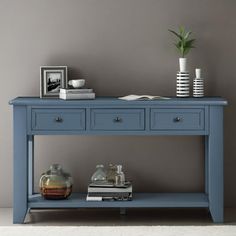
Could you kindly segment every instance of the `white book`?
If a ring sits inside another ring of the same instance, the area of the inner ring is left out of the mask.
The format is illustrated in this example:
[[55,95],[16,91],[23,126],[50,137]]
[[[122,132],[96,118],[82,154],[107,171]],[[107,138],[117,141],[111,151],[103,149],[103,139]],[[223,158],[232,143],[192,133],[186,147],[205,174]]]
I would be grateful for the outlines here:
[[60,91],[60,93],[92,93],[93,91],[93,89],[88,89],[90,88],[86,89],[65,89],[61,88]]
[[130,187],[124,188],[118,188],[114,187],[110,188],[106,187],[88,187],[88,193],[132,193],[132,185],[128,186]]
[[119,98],[119,99],[128,101],[141,100],[148,100],[163,99],[171,99],[167,97],[158,96],[146,95],[126,95],[128,96],[120,97]]
[[95,93],[84,93],[76,94],[78,93],[74,94],[60,93],[59,96],[60,99],[69,100],[74,100],[79,99],[77,100],[90,99],[95,99]]
[[103,200],[101,196],[91,196],[87,195],[86,200],[87,201],[102,201]]

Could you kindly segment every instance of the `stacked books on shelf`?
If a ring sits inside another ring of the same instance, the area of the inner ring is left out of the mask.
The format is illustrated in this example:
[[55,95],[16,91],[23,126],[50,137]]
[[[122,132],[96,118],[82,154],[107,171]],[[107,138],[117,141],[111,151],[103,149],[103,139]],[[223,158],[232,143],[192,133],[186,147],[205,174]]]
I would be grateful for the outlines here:
[[104,165],[100,164],[96,166],[96,170],[92,176],[91,178],[91,182],[88,186],[88,192],[86,200],[89,201],[95,201],[112,200],[125,201],[132,200],[132,186],[131,182],[125,180],[125,175],[123,171],[122,170],[122,165],[117,165],[109,164],[109,166],[108,170],[105,170]]
[[95,99],[95,92],[94,94],[93,89],[86,88],[74,89],[62,89],[61,87],[59,97],[60,99],[69,100],[73,100],[80,99],[78,100],[89,99]]
[[95,184],[93,183],[89,184],[88,188],[88,192],[86,200],[89,201],[97,201],[110,200],[127,201],[132,200],[132,184],[129,182],[125,182],[125,184],[121,186],[117,186],[112,184],[106,183],[108,184]]

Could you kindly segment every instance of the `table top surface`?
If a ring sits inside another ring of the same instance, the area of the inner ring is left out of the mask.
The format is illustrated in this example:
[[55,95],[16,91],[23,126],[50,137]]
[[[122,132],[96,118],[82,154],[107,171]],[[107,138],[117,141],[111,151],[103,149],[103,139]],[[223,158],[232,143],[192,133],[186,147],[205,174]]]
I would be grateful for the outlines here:
[[37,105],[41,106],[48,105],[73,105],[77,106],[82,105],[227,105],[228,103],[226,99],[219,97],[211,97],[195,98],[191,97],[187,98],[183,98],[169,97],[171,99],[142,100],[128,101],[122,100],[117,97],[98,97],[92,100],[64,100],[57,98],[49,98],[29,97],[18,97],[8,102],[11,105]]

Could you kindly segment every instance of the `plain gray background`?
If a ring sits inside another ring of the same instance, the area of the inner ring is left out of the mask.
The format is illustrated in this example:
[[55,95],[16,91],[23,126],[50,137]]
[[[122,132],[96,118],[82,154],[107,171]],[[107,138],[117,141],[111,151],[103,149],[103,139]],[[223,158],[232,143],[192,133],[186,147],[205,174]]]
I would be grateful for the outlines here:
[[[7,101],[17,96],[39,96],[39,67],[43,65],[69,65],[69,78],[85,78],[88,86],[94,88],[98,96],[117,96],[130,94],[175,95],[176,72],[178,68],[178,55],[173,46],[173,36],[168,32],[168,28],[175,29],[180,25],[184,25],[193,31],[197,40],[196,48],[188,54],[189,68],[192,78],[195,67],[203,68],[206,87],[206,95],[215,96],[223,96],[229,100],[229,105],[225,110],[225,206],[236,206],[235,169],[235,143],[234,139],[236,132],[235,120],[236,84],[236,66],[235,62],[236,52],[236,0],[72,0],[0,0],[0,74],[1,78],[0,121],[0,207],[10,207],[12,203],[12,110]],[[124,165],[128,177],[134,181],[134,191],[202,191],[204,187],[202,137],[137,137],[99,137],[58,136],[48,137],[41,136],[36,138],[36,161],[35,188],[37,189],[39,175],[53,163],[61,163],[65,169],[74,176],[74,190],[84,191],[96,164],[120,163]]]

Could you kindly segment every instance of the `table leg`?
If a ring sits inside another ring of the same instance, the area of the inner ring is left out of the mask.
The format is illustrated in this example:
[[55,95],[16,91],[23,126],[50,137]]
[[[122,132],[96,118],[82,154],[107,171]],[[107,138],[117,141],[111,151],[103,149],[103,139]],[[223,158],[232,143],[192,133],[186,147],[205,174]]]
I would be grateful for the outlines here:
[[28,138],[28,194],[29,196],[34,194],[34,137],[33,135],[29,135]]
[[27,212],[27,193],[28,195],[27,186],[27,172],[28,174],[27,165],[27,157],[28,145],[27,130],[26,123],[27,117],[26,106],[15,106],[14,109],[14,186],[13,209],[13,223],[24,223],[24,219]]
[[205,193],[208,194],[209,192],[208,188],[209,182],[209,159],[208,154],[209,140],[208,136],[204,136],[204,140],[205,156]]
[[223,126],[223,108],[220,106],[210,106],[210,127],[208,141],[208,159],[209,157],[208,166],[208,180],[209,202],[209,206],[211,215],[215,223],[222,223],[224,219],[224,213],[223,182]]

